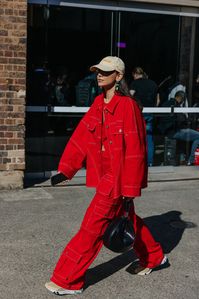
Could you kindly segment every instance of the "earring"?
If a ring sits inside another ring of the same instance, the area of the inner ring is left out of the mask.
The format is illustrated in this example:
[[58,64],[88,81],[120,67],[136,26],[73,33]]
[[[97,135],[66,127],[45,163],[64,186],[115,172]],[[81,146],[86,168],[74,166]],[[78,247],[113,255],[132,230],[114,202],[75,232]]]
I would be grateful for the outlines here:
[[115,91],[118,92],[120,88],[120,81],[116,81],[115,87]]

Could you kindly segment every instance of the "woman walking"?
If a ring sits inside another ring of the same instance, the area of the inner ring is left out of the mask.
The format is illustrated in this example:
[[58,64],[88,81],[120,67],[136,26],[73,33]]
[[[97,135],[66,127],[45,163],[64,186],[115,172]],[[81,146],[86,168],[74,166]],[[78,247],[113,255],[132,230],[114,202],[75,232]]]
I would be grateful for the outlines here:
[[[91,67],[91,71],[97,72],[97,81],[103,92],[97,97],[87,113],[82,119],[69,141],[61,158],[58,169],[67,179],[71,179],[82,166],[85,159],[87,168],[86,181],[87,187],[96,187],[96,193],[83,219],[80,229],[67,245],[58,261],[50,281],[45,285],[48,290],[58,295],[82,293],[84,287],[86,271],[99,252],[103,244],[103,234],[111,220],[123,213],[123,201],[132,199],[141,195],[141,189],[147,187],[146,146],[145,142],[146,138],[143,118],[139,107],[133,99],[126,95],[124,78],[125,67],[123,61],[117,57],[109,56],[102,59],[100,63]],[[155,241],[143,221],[135,213],[132,201],[130,216],[133,221],[136,234],[134,249],[139,259],[140,265],[134,270],[136,274],[144,275],[150,273],[153,269],[166,261],[160,244]]]

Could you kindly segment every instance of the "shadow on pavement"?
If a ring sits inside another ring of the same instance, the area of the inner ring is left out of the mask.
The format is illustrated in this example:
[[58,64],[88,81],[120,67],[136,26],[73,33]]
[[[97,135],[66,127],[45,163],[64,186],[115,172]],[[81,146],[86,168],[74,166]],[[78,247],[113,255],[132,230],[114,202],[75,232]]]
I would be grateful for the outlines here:
[[[45,177],[34,178],[30,178],[26,177],[26,176],[25,174],[23,185],[24,183],[24,187],[25,189],[27,188],[36,187],[36,185],[43,185],[43,183],[44,183],[50,179]],[[50,187],[50,182],[49,185]],[[40,187],[42,186],[38,186]]]
[[[181,218],[181,211],[170,211],[164,214],[153,216],[145,218],[144,221],[150,229],[156,241],[160,242],[163,248],[164,253],[168,253],[172,251],[176,247],[180,241],[185,228],[186,228],[186,223]],[[98,282],[113,274],[123,268],[137,259],[137,258],[133,250],[123,253],[107,262],[103,263],[92,268],[87,271],[86,278],[86,284],[85,288]],[[175,223],[177,225],[171,225]]]
[[[144,221],[147,225],[152,233],[156,241],[159,242],[162,246],[164,253],[169,253],[177,246],[180,241],[182,237],[182,235],[186,227],[186,222],[184,222],[181,218],[181,214],[183,214],[179,211],[177,211],[173,210],[163,214],[149,217],[145,218]],[[174,223],[176,223],[176,226],[173,226]]]
[[138,258],[134,254],[133,250],[130,250],[130,251],[123,253],[107,262],[101,264],[96,266],[95,267],[88,270],[86,274],[86,284],[84,288],[86,288],[108,277],[126,266],[134,260]]

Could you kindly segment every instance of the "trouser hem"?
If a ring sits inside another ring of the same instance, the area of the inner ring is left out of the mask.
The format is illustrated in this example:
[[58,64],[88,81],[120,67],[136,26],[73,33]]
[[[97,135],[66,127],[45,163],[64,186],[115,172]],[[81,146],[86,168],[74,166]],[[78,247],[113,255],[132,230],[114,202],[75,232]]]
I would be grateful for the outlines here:
[[153,269],[159,266],[160,266],[161,263],[164,257],[164,253],[161,258],[157,259],[156,259],[155,263],[150,262],[146,263],[141,263],[141,264],[143,267]]
[[61,282],[56,277],[52,276],[50,279],[50,280],[59,286],[65,289],[70,290],[79,290],[83,288],[83,286],[81,287],[77,287],[65,284]]

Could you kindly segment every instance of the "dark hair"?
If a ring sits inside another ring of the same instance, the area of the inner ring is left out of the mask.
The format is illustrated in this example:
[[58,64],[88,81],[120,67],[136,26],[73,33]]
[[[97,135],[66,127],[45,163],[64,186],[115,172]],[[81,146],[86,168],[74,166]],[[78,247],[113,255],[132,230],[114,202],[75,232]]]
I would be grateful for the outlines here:
[[185,97],[185,92],[183,91],[178,91],[175,93],[175,97],[181,97],[183,100]]
[[143,109],[143,106],[139,100],[135,98],[131,95],[127,84],[125,79],[124,78],[118,83],[117,84],[117,88],[116,93],[123,96],[127,96],[131,98],[136,101],[141,110]]
[[135,67],[132,72],[132,74],[143,75],[141,76],[145,79],[148,79],[148,76],[141,67]]

